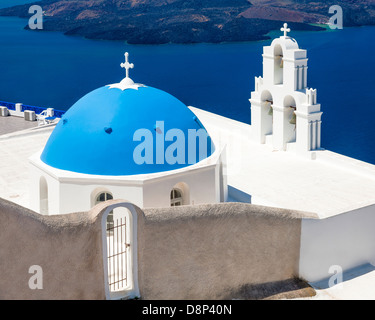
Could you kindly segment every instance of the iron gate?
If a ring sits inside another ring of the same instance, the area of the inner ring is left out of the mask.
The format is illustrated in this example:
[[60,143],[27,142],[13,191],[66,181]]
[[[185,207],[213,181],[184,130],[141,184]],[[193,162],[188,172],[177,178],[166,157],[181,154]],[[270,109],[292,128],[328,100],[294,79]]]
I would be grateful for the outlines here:
[[106,227],[107,235],[108,275],[109,291],[118,291],[122,290],[127,287],[128,283],[127,284],[128,262],[128,254],[127,252],[130,245],[127,241],[127,237],[126,218],[124,217],[116,219],[112,219],[114,218],[113,214],[109,214],[109,218],[107,222],[107,229]]

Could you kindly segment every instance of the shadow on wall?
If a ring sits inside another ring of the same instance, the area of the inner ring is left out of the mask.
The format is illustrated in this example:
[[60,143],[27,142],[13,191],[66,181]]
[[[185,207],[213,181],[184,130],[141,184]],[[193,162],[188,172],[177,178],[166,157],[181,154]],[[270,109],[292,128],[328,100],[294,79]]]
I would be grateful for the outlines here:
[[253,284],[249,285],[245,285],[236,292],[232,292],[228,295],[228,299],[254,300],[258,300],[260,299],[265,300],[288,299],[293,299],[305,297],[311,297],[316,295],[315,290],[306,282],[300,279],[296,278],[284,280],[269,283]]
[[[284,281],[294,278],[298,273],[301,221],[304,214],[299,212],[240,203],[224,203],[211,205],[187,206],[141,210],[135,206],[137,219],[137,241],[128,244],[135,252],[137,259],[133,277],[142,299],[211,299],[250,298],[242,294],[247,287],[264,283],[276,283],[278,288]],[[110,246],[103,251],[104,237],[108,237],[102,219],[114,206],[126,202],[122,200],[113,200],[101,203],[88,212],[74,213],[63,215],[44,216],[0,198],[0,299],[108,299],[108,277],[111,272],[110,266],[106,265],[107,253],[113,250]],[[43,290],[30,288],[30,284],[33,280],[32,266],[40,266],[43,271]],[[260,292],[258,286],[254,292]]]
[[[321,280],[317,282],[313,282],[312,285],[314,288],[321,289],[327,289],[333,286],[341,283],[341,280],[343,284],[344,283],[353,279],[367,274],[374,271],[375,269],[373,265],[369,264],[365,264],[358,267],[352,268],[348,270],[343,271],[332,268],[332,275],[334,275],[334,277],[331,276],[325,279]],[[330,283],[332,280],[332,284]]]
[[228,185],[228,195],[229,199],[231,199],[236,202],[249,203],[251,203],[251,195],[247,193],[232,186]]

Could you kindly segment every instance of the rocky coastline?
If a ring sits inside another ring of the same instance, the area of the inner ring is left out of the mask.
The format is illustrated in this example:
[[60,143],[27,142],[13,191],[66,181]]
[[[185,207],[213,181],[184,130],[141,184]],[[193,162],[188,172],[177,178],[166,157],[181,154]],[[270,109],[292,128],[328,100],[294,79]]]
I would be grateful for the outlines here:
[[[43,31],[58,31],[68,35],[78,35],[89,39],[112,40],[120,40],[132,44],[199,43],[213,43],[251,41],[268,39],[267,34],[272,30],[279,29],[283,22],[287,22],[293,30],[325,30],[318,24],[326,24],[331,16],[328,12],[330,4],[325,1],[278,1],[277,5],[267,0],[255,0],[250,2],[245,0],[73,0],[43,0],[34,3],[42,7],[44,16],[43,23]],[[371,0],[354,1],[347,0],[337,3],[344,7],[344,21],[346,26],[375,24],[375,11]],[[16,16],[24,18],[30,18],[29,9],[32,4],[27,4],[0,10],[0,16]]]

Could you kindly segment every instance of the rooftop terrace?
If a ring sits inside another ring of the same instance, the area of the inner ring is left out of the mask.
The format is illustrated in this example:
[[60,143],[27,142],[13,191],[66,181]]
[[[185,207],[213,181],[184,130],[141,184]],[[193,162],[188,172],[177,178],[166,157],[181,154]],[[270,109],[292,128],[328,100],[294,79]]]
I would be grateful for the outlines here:
[[361,161],[357,160],[326,150],[316,151],[316,160],[308,159],[297,155],[293,152],[275,151],[270,145],[254,143],[251,139],[251,125],[246,124],[195,108],[190,107],[206,128],[216,145],[227,145],[227,181],[232,190],[237,190],[251,198],[251,203],[315,213],[322,218],[342,213],[375,203],[375,166]]
[[0,117],[0,136],[6,134],[35,127],[37,126],[37,121],[27,121],[23,119],[25,118],[13,116],[9,116],[7,117]]

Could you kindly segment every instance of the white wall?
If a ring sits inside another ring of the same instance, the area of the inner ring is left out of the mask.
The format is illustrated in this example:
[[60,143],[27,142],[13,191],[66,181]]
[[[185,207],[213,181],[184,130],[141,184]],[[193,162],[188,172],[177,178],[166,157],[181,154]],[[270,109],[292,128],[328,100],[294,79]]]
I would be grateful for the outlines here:
[[130,201],[138,206],[143,207],[142,188],[135,186],[101,184],[91,184],[61,183],[60,188],[60,202],[59,211],[54,214],[63,214],[80,211],[89,211],[94,205],[93,200],[100,192],[108,192],[112,194],[114,199],[124,199]]
[[[104,181],[101,184],[99,180],[78,181],[80,179],[74,179],[70,181],[60,181],[43,171],[36,166],[32,165],[30,172],[31,187],[30,191],[31,201],[30,205],[33,210],[40,213],[40,202],[39,185],[40,177],[43,176],[47,179],[48,189],[49,214],[64,214],[81,211],[89,211],[94,205],[96,196],[102,192],[107,192],[111,193],[114,199],[124,199],[129,201],[140,207],[170,207],[170,192],[177,184],[182,182],[188,186],[188,204],[216,203],[220,202],[220,185],[219,172],[220,162],[213,165],[164,176],[157,178],[143,181],[131,182],[127,185],[125,181],[117,182]],[[226,176],[223,180],[224,198],[226,195]]]
[[30,209],[36,212],[40,213],[40,177],[42,176],[46,179],[48,190],[48,214],[57,214],[59,211],[59,202],[58,195],[60,192],[60,186],[58,181],[42,170],[34,166],[32,166],[30,170]]
[[319,281],[334,275],[329,273],[330,266],[339,265],[344,271],[354,267],[369,263],[375,264],[375,204],[324,219],[302,219],[301,236],[300,259],[299,273],[301,277],[311,282]]
[[123,179],[116,177],[81,175],[49,167],[41,161],[38,153],[30,158],[31,197],[30,206],[35,211],[40,213],[40,200],[39,183],[41,175],[47,179],[48,189],[49,214],[65,214],[73,212],[88,211],[95,205],[95,198],[102,192],[112,193],[113,199],[123,199],[131,202],[141,208],[150,207],[170,207],[170,191],[181,183],[185,184],[180,189],[187,190],[184,204],[218,203],[222,197],[225,201],[227,197],[227,187],[226,176],[220,177],[220,161],[224,162],[222,173],[226,175],[225,151],[218,149],[213,155],[199,164],[164,174],[142,175],[132,178],[127,177]]
[[220,190],[216,190],[219,186],[216,182],[216,167],[220,165],[218,163],[217,165],[180,173],[172,176],[167,176],[156,180],[146,181],[144,187],[144,208],[155,207],[170,207],[170,193],[175,185],[181,182],[185,183],[189,188],[189,204],[215,203],[220,202]]
[[141,186],[129,186],[117,184],[118,185],[113,185],[88,182],[62,182],[34,165],[30,165],[30,208],[36,212],[40,213],[40,189],[39,182],[41,176],[45,177],[48,187],[48,197],[49,215],[62,214],[90,210],[94,205],[93,199],[100,193],[105,191],[111,193],[114,199],[123,199],[128,200],[140,207],[143,207],[143,192]]

